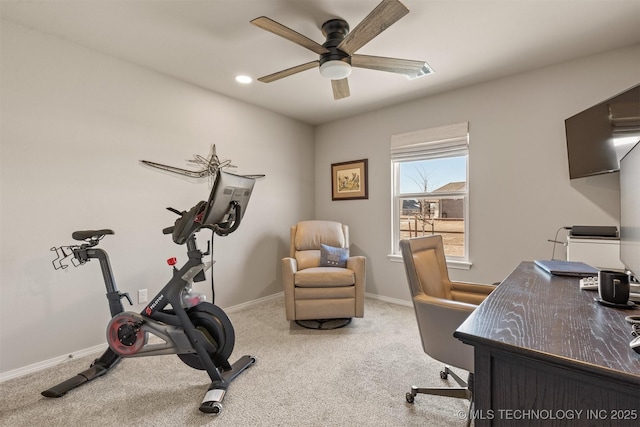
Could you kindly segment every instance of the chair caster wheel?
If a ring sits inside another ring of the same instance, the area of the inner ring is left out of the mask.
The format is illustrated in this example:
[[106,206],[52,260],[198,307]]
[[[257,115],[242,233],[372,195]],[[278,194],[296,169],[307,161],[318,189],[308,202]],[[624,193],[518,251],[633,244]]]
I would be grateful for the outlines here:
[[222,410],[222,404],[219,402],[208,402],[205,404],[204,402],[200,407],[200,411],[209,414],[216,416],[219,415]]
[[445,371],[440,371],[440,378],[444,380],[446,380],[448,377],[448,373]]
[[414,402],[414,396],[409,392],[407,393],[406,394],[406,401],[411,404],[415,403]]
[[222,404],[217,402],[213,405],[212,412],[212,414],[215,415],[219,415],[222,410]]

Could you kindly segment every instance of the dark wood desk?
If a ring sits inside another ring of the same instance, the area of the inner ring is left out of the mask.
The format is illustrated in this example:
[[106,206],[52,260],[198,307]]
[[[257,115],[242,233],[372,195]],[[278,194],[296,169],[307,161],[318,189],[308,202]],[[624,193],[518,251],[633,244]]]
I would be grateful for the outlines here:
[[593,300],[597,292],[579,290],[579,278],[551,276],[530,262],[523,262],[502,283],[467,319],[453,335],[475,349],[475,426],[496,425],[558,425],[599,426],[640,425],[640,355],[630,349],[631,327],[624,319],[629,314],[640,314],[640,308],[626,310],[604,307]]

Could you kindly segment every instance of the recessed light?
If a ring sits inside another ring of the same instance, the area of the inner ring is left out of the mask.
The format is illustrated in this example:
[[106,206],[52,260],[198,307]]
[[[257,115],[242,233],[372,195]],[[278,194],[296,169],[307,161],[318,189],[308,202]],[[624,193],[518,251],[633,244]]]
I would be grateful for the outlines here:
[[244,75],[239,75],[235,77],[235,80],[239,83],[244,84],[248,84],[252,82],[253,80],[250,76]]

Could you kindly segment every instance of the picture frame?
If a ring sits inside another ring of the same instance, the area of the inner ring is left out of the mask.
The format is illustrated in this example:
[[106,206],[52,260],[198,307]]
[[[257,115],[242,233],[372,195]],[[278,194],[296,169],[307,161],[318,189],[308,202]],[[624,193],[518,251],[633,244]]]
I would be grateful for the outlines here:
[[368,159],[357,160],[331,164],[332,194],[332,200],[345,200],[368,199]]

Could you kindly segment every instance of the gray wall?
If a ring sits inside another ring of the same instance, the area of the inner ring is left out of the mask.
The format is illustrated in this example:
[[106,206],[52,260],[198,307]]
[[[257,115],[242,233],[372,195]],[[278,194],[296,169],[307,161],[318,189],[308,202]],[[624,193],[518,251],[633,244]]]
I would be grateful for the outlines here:
[[[391,135],[469,120],[470,133],[470,258],[473,264],[470,270],[452,270],[451,277],[456,280],[492,283],[501,280],[523,260],[551,257],[552,246],[546,239],[553,238],[558,228],[567,225],[619,225],[619,186],[617,173],[569,181],[564,124],[565,119],[640,82],[640,45],[573,61],[434,96],[319,126],[315,136],[316,190],[316,218],[341,221],[349,225],[353,250],[368,257],[367,292],[394,299],[410,300],[402,264],[387,259],[391,249],[391,184],[389,148]],[[369,158],[369,200],[331,201],[330,163]],[[564,256],[564,247],[558,247],[555,255]]]
[[[241,173],[266,173],[266,178],[257,182],[242,227],[231,236],[215,239],[216,304],[227,307],[281,292],[279,260],[288,253],[289,224],[313,217],[313,128],[265,110],[212,93],[58,39],[2,21],[1,101],[2,131],[1,137],[0,372],[4,373],[103,344],[109,313],[98,262],[57,272],[52,267],[51,246],[73,243],[71,233],[77,229],[113,228],[116,234],[105,238],[101,245],[109,252],[118,286],[135,298],[138,289],[147,288],[151,297],[170,279],[171,271],[164,260],[175,255],[181,264],[186,261],[185,247],[176,245],[160,231],[174,222],[176,216],[164,209],[169,206],[184,210],[209,196],[209,182],[194,183],[140,166],[140,158],[187,168],[194,154],[207,154],[213,142],[221,159],[231,159]],[[204,249],[210,232],[198,234],[200,246]],[[210,283],[197,284],[197,289],[210,295]],[[130,308],[139,312],[143,305]]]
[[[119,287],[135,296],[138,289],[147,288],[151,295],[158,291],[171,273],[164,260],[174,255],[184,262],[184,250],[159,232],[176,218],[164,209],[167,205],[185,210],[208,195],[208,183],[194,183],[139,166],[140,158],[185,167],[195,153],[206,154],[214,142],[222,159],[231,158],[241,173],[265,173],[267,178],[258,182],[241,230],[228,237],[215,239],[216,302],[225,308],[281,292],[279,261],[288,251],[289,225],[306,218],[334,219],[351,225],[352,252],[368,256],[368,293],[409,302],[402,264],[389,260],[391,189],[389,143],[392,134],[463,121],[470,121],[471,270],[453,270],[453,279],[492,282],[505,277],[522,259],[549,258],[552,248],[548,241],[560,226],[575,224],[618,224],[618,174],[569,181],[563,120],[637,83],[640,77],[640,46],[611,52],[427,98],[313,128],[278,115],[168,78],[84,48],[2,21],[0,180],[0,375],[42,367],[67,355],[104,345],[105,326],[109,317],[98,265],[53,271],[49,247],[71,243],[70,232],[85,228],[113,228],[117,235],[107,237],[101,245],[109,251]],[[331,202],[330,163],[369,158],[369,200]],[[208,292],[208,284],[199,284],[198,290]]]

